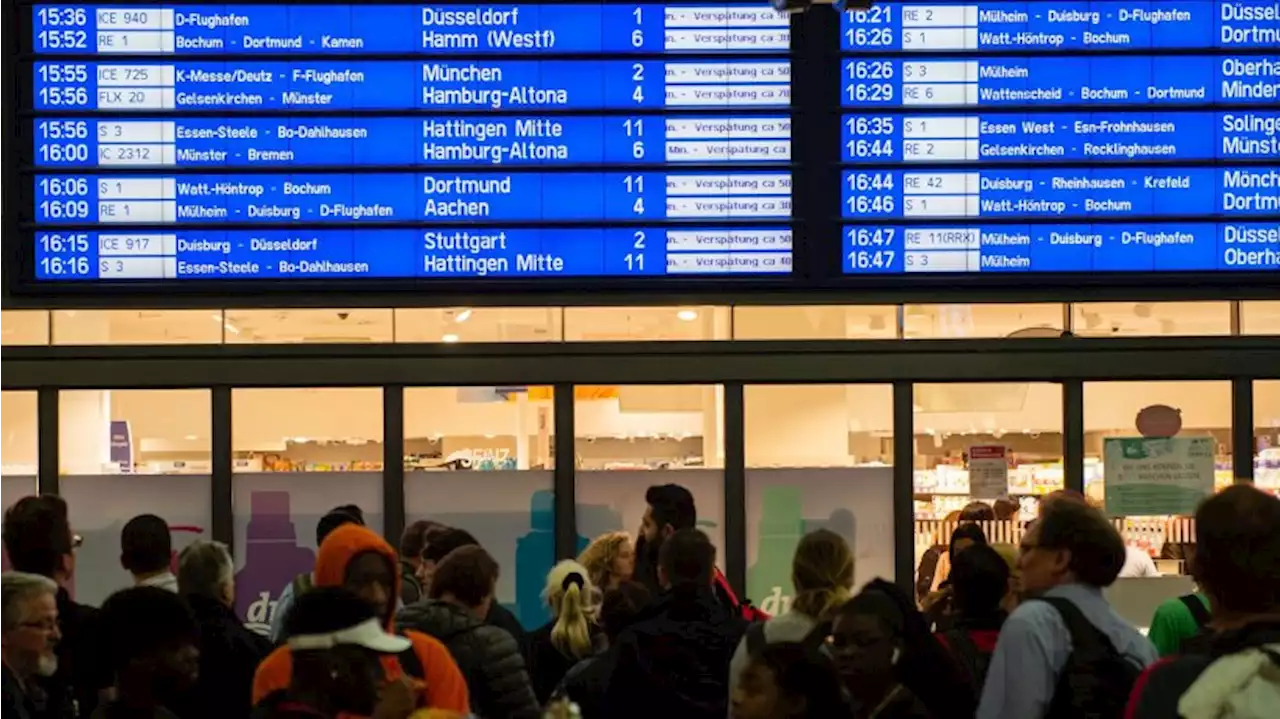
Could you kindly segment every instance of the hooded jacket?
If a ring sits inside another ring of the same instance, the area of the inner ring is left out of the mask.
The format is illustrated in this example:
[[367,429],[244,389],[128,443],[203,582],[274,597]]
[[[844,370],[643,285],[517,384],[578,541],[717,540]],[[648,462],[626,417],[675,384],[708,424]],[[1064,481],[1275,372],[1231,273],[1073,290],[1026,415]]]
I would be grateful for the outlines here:
[[485,719],[538,719],[541,715],[524,662],[515,639],[505,630],[485,623],[461,607],[441,600],[425,600],[405,607],[397,614],[397,625],[404,630],[415,630],[429,635],[443,642],[455,659],[470,688],[471,704],[476,715]]
[[[367,552],[375,552],[385,558],[396,579],[390,606],[394,607],[399,596],[401,581],[398,558],[391,546],[379,535],[361,525],[345,524],[330,533],[318,550],[314,574],[316,587],[334,587],[343,585],[348,564],[356,557]],[[440,641],[416,631],[407,631],[402,634],[411,640],[414,651],[424,671],[424,706],[444,709],[465,715],[469,713],[468,689],[464,678],[449,652]],[[292,665],[290,650],[286,645],[275,649],[258,667],[253,684],[253,701],[256,705],[273,692],[287,689],[291,681]],[[396,656],[388,655],[381,658],[387,680],[392,681],[406,674]],[[387,632],[393,632],[393,614],[386,617]]]

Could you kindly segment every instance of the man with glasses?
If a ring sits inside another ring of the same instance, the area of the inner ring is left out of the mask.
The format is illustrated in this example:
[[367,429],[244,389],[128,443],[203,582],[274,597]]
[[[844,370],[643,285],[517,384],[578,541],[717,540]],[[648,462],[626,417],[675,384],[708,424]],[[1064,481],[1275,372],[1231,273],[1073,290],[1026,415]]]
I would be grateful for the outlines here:
[[5,572],[0,578],[2,589],[3,635],[2,643],[3,663],[3,716],[7,719],[63,719],[69,716],[69,708],[50,705],[48,697],[37,682],[37,677],[50,677],[56,672],[58,665],[55,649],[60,637],[56,599],[57,585],[48,577],[20,572]]
[[73,716],[88,717],[99,702],[100,694],[111,684],[108,664],[102,654],[102,642],[98,641],[97,609],[72,601],[67,587],[73,581],[76,561],[74,551],[83,541],[71,531],[66,502],[58,496],[41,495],[22,498],[5,512],[3,524],[3,544],[15,571],[47,577],[56,584],[56,617],[61,640],[56,644],[57,671],[43,684],[52,706],[72,706]]

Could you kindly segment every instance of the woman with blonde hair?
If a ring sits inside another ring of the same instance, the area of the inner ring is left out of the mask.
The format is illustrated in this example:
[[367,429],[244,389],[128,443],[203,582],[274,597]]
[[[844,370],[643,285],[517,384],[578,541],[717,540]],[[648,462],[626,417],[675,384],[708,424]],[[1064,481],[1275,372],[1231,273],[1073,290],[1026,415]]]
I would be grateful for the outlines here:
[[578,557],[578,562],[587,570],[589,579],[602,593],[615,588],[624,582],[630,580],[634,572],[635,558],[634,548],[630,535],[625,532],[611,532],[596,537]]
[[539,705],[545,705],[567,671],[579,661],[593,655],[599,630],[595,622],[598,592],[585,566],[573,560],[562,560],[549,572],[543,596],[554,617],[551,621],[528,635],[525,659]]
[[792,579],[795,594],[790,610],[763,623],[753,624],[737,648],[731,661],[729,679],[730,698],[734,695],[742,671],[749,663],[750,658],[768,644],[783,642],[802,642],[822,623],[831,619],[836,611],[851,598],[854,579],[854,556],[842,535],[826,529],[820,529],[804,536],[797,546],[793,560]]

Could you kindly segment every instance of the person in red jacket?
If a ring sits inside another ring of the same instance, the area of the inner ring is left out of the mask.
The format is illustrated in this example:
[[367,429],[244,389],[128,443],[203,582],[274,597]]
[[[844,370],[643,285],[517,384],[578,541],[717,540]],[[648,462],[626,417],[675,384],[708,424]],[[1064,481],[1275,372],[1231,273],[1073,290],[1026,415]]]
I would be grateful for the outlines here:
[[[361,525],[345,524],[330,533],[319,548],[314,572],[316,587],[344,587],[370,604],[387,633],[394,634],[394,615],[401,584],[398,555],[382,537]],[[441,642],[421,632],[407,630],[401,634],[411,642],[411,649],[399,655],[385,655],[381,657],[385,682],[397,682],[406,675],[422,684],[419,706],[444,709],[464,714],[469,713],[468,687],[455,661]],[[288,688],[292,671],[292,656],[288,645],[278,648],[259,665],[253,683],[253,703],[258,704],[269,695]]]

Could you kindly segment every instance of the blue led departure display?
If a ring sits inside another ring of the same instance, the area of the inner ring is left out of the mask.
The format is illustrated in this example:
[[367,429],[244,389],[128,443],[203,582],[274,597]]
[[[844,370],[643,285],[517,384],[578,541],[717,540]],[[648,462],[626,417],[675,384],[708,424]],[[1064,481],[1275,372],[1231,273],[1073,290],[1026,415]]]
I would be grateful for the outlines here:
[[847,275],[1030,273],[1280,271],[1280,0],[1024,1],[907,0],[841,14],[841,137],[842,269]]
[[597,3],[419,4],[40,4],[28,7],[31,61],[25,64],[31,148],[24,173],[36,280],[395,278],[548,278],[558,276],[790,275],[792,215],[790,20],[758,1]]

